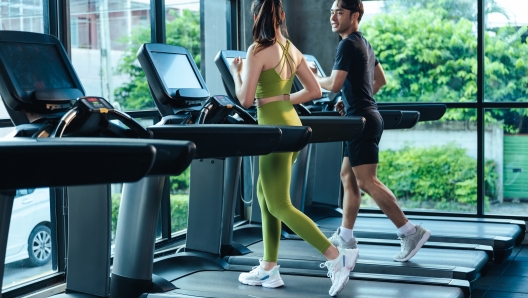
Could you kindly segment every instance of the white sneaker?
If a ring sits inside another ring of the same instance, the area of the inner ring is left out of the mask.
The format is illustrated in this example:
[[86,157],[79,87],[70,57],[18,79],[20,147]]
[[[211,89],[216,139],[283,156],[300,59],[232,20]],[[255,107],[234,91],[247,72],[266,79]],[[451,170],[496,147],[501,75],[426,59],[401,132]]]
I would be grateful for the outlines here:
[[340,235],[340,229],[339,227],[330,238],[328,238],[331,243],[336,247],[340,246],[347,249],[357,249],[357,241],[353,236],[349,241],[345,241]]
[[394,256],[394,260],[401,262],[407,261],[413,257],[431,236],[431,231],[425,229],[419,225],[415,225],[416,231],[413,235],[403,236],[399,238],[401,242],[401,252]]
[[262,267],[262,260],[259,261],[261,265],[253,267],[249,273],[241,273],[239,276],[239,281],[244,284],[249,285],[256,286],[260,286],[268,288],[275,288],[285,285],[280,275],[279,270],[280,266],[277,265],[270,270],[266,272]]
[[326,267],[328,268],[328,272],[327,276],[332,280],[332,285],[329,291],[329,296],[334,296],[341,292],[344,287],[347,283],[349,279],[349,275],[355,266],[359,253],[358,249],[347,249],[338,247],[339,255],[335,260],[327,261],[319,266],[322,268]]

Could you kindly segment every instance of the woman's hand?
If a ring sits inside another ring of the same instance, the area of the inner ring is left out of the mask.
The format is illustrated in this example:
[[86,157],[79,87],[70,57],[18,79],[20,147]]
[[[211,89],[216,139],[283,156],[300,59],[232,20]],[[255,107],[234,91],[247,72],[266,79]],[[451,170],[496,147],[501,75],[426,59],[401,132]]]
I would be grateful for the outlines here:
[[240,57],[236,57],[238,58],[233,59],[231,63],[230,64],[230,71],[233,76],[241,73],[243,65],[243,59]]

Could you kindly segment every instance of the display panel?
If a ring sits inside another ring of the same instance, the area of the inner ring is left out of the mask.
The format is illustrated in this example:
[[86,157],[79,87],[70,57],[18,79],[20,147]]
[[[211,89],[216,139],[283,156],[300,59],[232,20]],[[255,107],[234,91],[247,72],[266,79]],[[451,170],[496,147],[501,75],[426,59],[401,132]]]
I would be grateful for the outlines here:
[[203,89],[186,55],[182,54],[155,52],[151,52],[152,59],[166,87],[171,89],[192,88]]
[[49,44],[34,44],[6,42],[0,42],[0,54],[5,64],[8,69],[14,70],[15,80],[23,90],[30,91],[49,89],[61,89],[76,88],[76,87],[55,45]]

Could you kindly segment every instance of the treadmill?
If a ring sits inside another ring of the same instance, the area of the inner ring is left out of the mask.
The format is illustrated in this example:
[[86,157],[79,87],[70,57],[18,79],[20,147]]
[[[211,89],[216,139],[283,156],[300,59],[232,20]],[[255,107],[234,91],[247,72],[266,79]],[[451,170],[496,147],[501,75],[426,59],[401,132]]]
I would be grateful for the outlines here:
[[[119,222],[146,227],[138,233],[153,243],[145,247],[141,253],[153,252],[156,232],[147,230],[157,224],[157,212],[166,175],[179,175],[190,163],[194,156],[198,165],[194,168],[209,170],[225,163],[223,159],[205,159],[260,154],[267,154],[273,150],[300,150],[312,135],[309,127],[279,128],[274,126],[258,127],[251,125],[226,126],[218,125],[164,125],[146,129],[126,114],[114,109],[104,98],[84,96],[84,90],[61,44],[55,37],[36,33],[2,31],[0,35],[0,77],[0,93],[16,126],[12,136],[44,140],[66,137],[70,140],[80,137],[121,137],[137,138],[132,141],[121,139],[118,144],[140,144],[147,141],[156,159],[154,163],[146,163],[138,158],[132,159],[127,152],[109,152],[121,155],[120,161],[126,159],[127,165],[112,160],[106,161],[105,166],[117,166],[128,174],[121,177],[136,177],[116,181],[134,181],[139,179],[136,168],[149,167],[148,177],[124,186]],[[110,254],[110,218],[101,214],[110,215],[110,196],[108,185],[68,188],[69,206],[68,273],[65,297],[105,297],[109,296]],[[132,223],[124,214],[143,211],[153,212],[156,216],[147,219],[132,215]],[[147,200],[143,205],[135,205],[138,196]],[[162,139],[183,139],[195,141],[200,147],[188,141],[171,141]],[[126,127],[110,122],[112,118],[121,121]],[[88,233],[94,241],[90,243],[83,241]],[[122,248],[118,246],[115,252],[129,251],[130,247]],[[91,173],[94,178],[86,183],[105,174]],[[216,102],[225,103],[222,98],[216,97]],[[282,139],[283,131],[287,133],[288,139]],[[221,141],[227,142],[221,146],[213,147]],[[194,96],[193,90],[187,90],[190,97]],[[140,140],[154,136],[160,139]],[[208,107],[208,113],[217,109]],[[114,280],[119,281],[119,276],[114,275]],[[135,241],[146,242],[138,237]],[[129,237],[118,233],[118,237]],[[103,142],[113,142],[111,138]],[[224,167],[229,171],[229,163]],[[87,159],[95,164],[94,159]]]
[[[500,263],[508,258],[511,254],[514,246],[520,244],[524,238],[526,228],[524,221],[474,218],[457,218],[442,216],[407,216],[411,221],[420,222],[433,232],[428,242],[437,243],[449,243],[460,244],[467,247],[472,246],[476,248],[484,246],[492,247],[494,254],[494,262]],[[306,214],[312,217],[327,234],[331,235],[341,224],[342,211],[339,209],[341,196],[335,194],[339,192],[340,186],[335,186],[333,191],[327,189],[319,190],[314,195],[314,200],[310,206],[304,206]],[[372,214],[360,213],[354,228],[354,233],[361,243],[365,239],[396,239],[394,224],[383,214]],[[420,111],[420,121],[432,121],[440,119],[445,112],[446,108],[444,104],[408,104],[378,103],[378,108],[381,114],[385,110]],[[304,56],[308,62],[314,62],[323,76],[325,76],[316,58],[310,55]],[[334,166],[335,178],[339,180],[339,168]],[[330,192],[334,196],[327,196]],[[334,210],[325,210],[329,208]]]
[[[191,296],[208,297],[246,297],[250,296],[263,297],[287,297],[303,295],[313,297],[322,296],[326,297],[330,283],[325,272],[318,270],[287,268],[281,271],[287,286],[279,289],[264,289],[260,287],[245,286],[239,283],[237,277],[240,272],[250,270],[252,266],[233,265],[220,258],[221,236],[211,239],[209,231],[205,229],[200,233],[191,233],[192,226],[197,222],[209,221],[207,215],[192,213],[190,204],[189,209],[189,226],[187,244],[184,252],[160,258],[152,265],[154,276],[149,290],[139,291],[131,291],[132,283],[128,283],[129,287],[114,288],[114,276],[112,280],[111,297],[187,297]],[[342,295],[354,295],[358,294],[372,296],[399,297],[403,290],[410,296],[423,297],[423,291],[427,291],[433,297],[469,297],[469,282],[451,279],[421,278],[411,278],[413,284],[407,279],[400,276],[392,276],[364,274],[355,276],[358,280],[352,280],[350,285],[343,290]],[[143,261],[153,257],[137,255],[133,257],[115,254],[113,273],[118,269],[121,276],[128,276],[137,275],[140,271],[149,272]],[[159,46],[158,51],[163,50],[169,60],[162,64],[166,65],[173,61],[179,59],[179,63],[187,63],[194,64],[191,56],[184,52],[187,59],[173,56],[181,55],[182,51],[177,47]],[[152,81],[145,66],[142,56],[146,56],[157,51],[147,45],[139,50],[138,57],[146,73],[151,89],[164,85]],[[188,243],[199,243],[198,237],[204,238],[201,243],[210,243],[201,247],[194,246],[190,248]],[[127,261],[129,265],[129,269],[117,268],[116,264]],[[210,201],[201,205],[211,205],[217,203]],[[188,69],[188,66],[179,65],[179,69]],[[164,94],[152,89],[153,94]],[[199,76],[199,72],[194,72],[194,76]],[[402,280],[408,284],[397,283]],[[193,196],[189,202],[193,205]],[[151,244],[143,242],[143,246]],[[191,186],[191,196],[194,189]]]
[[[392,243],[381,243],[378,239],[377,243],[360,242],[360,249],[361,253],[355,268],[354,272],[432,277],[453,278],[471,281],[476,280],[486,269],[493,256],[489,247],[477,249],[464,247],[464,251],[439,249],[446,247],[439,246],[424,249],[409,262],[401,263],[394,262],[392,258],[399,250],[399,241],[396,246]],[[316,270],[318,264],[325,259],[306,243],[294,240],[299,240],[299,236],[284,233],[284,238],[281,242],[280,255],[282,267],[299,267],[299,259],[312,262],[309,268]],[[315,166],[315,175],[329,175],[335,178],[335,181],[326,181],[317,187],[329,192],[327,184],[340,186],[339,173],[342,157],[341,153],[342,147],[340,143],[317,144],[317,146],[326,145],[322,148],[317,147],[325,162],[334,157],[333,162],[335,173],[329,173],[327,164],[317,164],[318,155],[315,156],[316,162],[308,166]],[[259,231],[253,231],[252,235],[240,227],[235,233],[235,240],[248,247],[243,256],[232,256],[228,258],[231,264],[248,265],[257,263],[258,258],[264,252]],[[228,78],[223,75],[223,81],[227,91],[234,88],[234,83],[231,76],[228,72],[228,64],[234,57],[243,56],[244,52],[236,51],[221,51],[216,58],[217,65],[222,74],[229,74]],[[412,127],[416,124],[418,116],[411,121],[406,120],[404,125]],[[327,106],[330,100],[326,97],[320,100]],[[296,205],[301,211],[304,205]],[[307,60],[313,59],[313,56],[306,56]],[[324,74],[320,68],[319,73]],[[327,207],[322,209],[327,212]],[[322,170],[323,174],[317,173]],[[323,112],[327,114],[333,112]]]

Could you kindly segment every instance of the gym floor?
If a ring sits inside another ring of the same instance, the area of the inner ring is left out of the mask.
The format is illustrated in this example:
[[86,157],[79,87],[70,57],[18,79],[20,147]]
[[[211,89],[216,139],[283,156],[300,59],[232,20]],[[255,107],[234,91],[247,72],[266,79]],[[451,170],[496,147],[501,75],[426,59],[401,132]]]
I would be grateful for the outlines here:
[[486,275],[478,279],[472,286],[472,298],[528,298],[528,245],[523,245],[515,248],[514,249],[511,256],[503,264],[494,265]]

